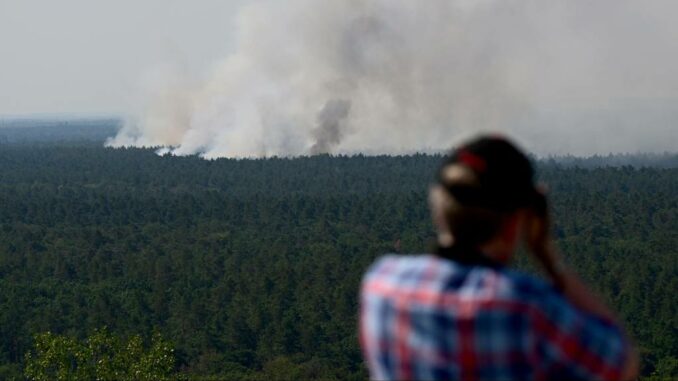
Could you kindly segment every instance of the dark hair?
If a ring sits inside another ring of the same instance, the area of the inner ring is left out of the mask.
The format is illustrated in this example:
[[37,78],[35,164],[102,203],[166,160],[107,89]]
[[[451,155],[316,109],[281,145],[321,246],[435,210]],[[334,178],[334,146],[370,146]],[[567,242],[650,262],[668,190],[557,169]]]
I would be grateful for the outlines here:
[[446,191],[451,203],[443,212],[448,226],[456,244],[476,246],[488,241],[498,234],[507,218],[520,208],[531,207],[538,207],[540,193],[536,191],[533,180],[534,172],[531,162],[519,149],[505,138],[494,136],[482,136],[460,146],[447,156],[438,172],[437,181]]
[[[447,156],[439,170],[437,182],[441,185],[462,204],[499,210],[510,211],[529,206],[533,203],[537,193],[534,184],[534,170],[529,158],[507,139],[495,136],[483,136],[460,146]],[[451,166],[463,166],[474,174],[475,181],[471,184],[464,182],[458,182],[445,177],[445,170]]]

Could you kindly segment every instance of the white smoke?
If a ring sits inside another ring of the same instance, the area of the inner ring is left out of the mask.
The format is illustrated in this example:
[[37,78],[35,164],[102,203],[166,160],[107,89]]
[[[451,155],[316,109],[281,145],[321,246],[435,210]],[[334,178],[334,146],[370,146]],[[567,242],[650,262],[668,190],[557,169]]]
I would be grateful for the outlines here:
[[678,90],[678,28],[673,20],[678,1],[586,0],[479,0],[289,0],[259,2],[241,9],[237,24],[237,45],[234,52],[217,65],[205,81],[191,83],[178,76],[168,78],[152,92],[148,107],[106,144],[113,146],[170,146],[172,154],[200,154],[206,157],[288,156],[330,152],[398,153],[445,148],[476,131],[502,131],[513,135],[537,153],[577,153],[675,150]]

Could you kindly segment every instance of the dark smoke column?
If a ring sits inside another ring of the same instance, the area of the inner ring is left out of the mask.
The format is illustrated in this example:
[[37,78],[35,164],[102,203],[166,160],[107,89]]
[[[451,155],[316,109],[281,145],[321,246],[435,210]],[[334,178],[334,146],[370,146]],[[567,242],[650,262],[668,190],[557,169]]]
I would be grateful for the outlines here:
[[323,154],[330,153],[331,149],[340,143],[345,133],[346,124],[345,121],[350,112],[351,102],[347,100],[337,99],[333,99],[326,102],[324,106],[317,116],[317,127],[312,131],[312,135],[315,141],[310,150],[311,155]]

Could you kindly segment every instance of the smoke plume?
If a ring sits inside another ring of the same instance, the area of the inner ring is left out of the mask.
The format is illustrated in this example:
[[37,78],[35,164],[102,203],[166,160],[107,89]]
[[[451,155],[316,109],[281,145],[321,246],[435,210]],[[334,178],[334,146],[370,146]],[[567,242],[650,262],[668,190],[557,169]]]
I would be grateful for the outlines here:
[[315,141],[310,150],[311,154],[315,154],[330,153],[332,148],[338,145],[341,141],[345,132],[343,130],[345,127],[345,120],[349,114],[350,108],[350,102],[345,100],[330,100],[325,105],[318,115],[318,127],[312,131],[312,135]]
[[198,154],[208,158],[219,157],[285,156],[324,153],[397,153],[443,149],[478,131],[507,132],[536,153],[595,153],[675,150],[678,90],[678,28],[673,20],[678,3],[667,0],[602,0],[593,2],[585,0],[429,0],[422,2],[407,0],[273,0],[254,3],[241,9],[236,27],[237,43],[232,54],[217,63],[202,82],[169,75],[155,87],[143,112],[106,144],[113,146],[164,146],[175,155]]

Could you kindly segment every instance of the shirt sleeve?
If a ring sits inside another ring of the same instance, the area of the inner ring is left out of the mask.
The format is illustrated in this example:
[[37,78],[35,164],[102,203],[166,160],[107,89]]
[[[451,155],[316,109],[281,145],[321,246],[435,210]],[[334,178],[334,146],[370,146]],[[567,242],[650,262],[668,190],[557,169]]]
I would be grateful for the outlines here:
[[545,298],[542,307],[534,319],[538,335],[536,348],[547,379],[565,379],[572,380],[576,379],[595,380],[618,380],[621,376],[630,351],[630,346],[628,340],[620,327],[615,323],[581,311],[564,299],[560,294],[554,292]]

